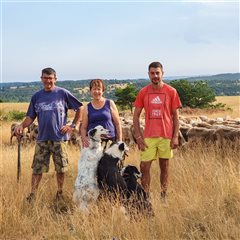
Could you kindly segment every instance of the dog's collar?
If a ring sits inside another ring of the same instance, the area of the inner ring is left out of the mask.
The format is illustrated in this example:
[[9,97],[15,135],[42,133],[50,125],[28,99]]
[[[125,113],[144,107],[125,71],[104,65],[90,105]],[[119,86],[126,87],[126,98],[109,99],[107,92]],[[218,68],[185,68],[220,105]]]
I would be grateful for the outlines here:
[[122,176],[126,179],[130,178],[129,174],[128,173],[124,173]]
[[101,138],[100,140],[95,139],[94,137],[90,137],[91,140],[97,142],[101,142]]

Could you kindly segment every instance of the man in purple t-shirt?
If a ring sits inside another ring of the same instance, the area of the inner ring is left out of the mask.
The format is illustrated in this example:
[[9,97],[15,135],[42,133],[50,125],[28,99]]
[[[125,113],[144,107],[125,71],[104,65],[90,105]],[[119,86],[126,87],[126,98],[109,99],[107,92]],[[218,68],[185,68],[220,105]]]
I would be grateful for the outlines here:
[[[49,168],[50,156],[52,155],[57,175],[58,190],[55,198],[58,200],[62,199],[62,192],[64,181],[64,172],[66,171],[68,163],[68,158],[66,150],[66,142],[69,138],[72,130],[80,120],[81,108],[82,105],[68,90],[55,86],[57,78],[55,70],[51,68],[46,68],[42,70],[41,80],[44,88],[33,95],[27,112],[26,117],[22,123],[16,127],[15,132],[17,136],[20,136],[25,128],[31,125],[37,117],[39,127],[37,141],[32,166],[33,171],[32,176],[32,186],[30,195],[26,198],[31,203],[35,198],[35,194],[41,180],[43,172],[48,172]],[[71,125],[67,125],[67,115],[68,109],[73,109],[76,113],[73,121]]]

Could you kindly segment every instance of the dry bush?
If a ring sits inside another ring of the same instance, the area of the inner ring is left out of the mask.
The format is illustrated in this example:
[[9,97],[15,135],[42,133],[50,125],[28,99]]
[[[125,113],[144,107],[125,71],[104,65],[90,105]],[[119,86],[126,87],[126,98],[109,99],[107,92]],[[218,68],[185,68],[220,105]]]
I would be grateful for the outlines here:
[[[159,172],[158,162],[154,162],[152,168],[151,199],[156,216],[149,220],[139,215],[139,219],[128,221],[118,208],[112,208],[108,201],[101,202],[98,206],[93,206],[89,215],[83,215],[72,203],[73,186],[77,173],[77,162],[81,153],[77,147],[69,146],[69,153],[70,165],[66,177],[64,191],[66,201],[70,208],[68,213],[62,214],[57,211],[54,202],[57,187],[55,173],[51,164],[50,172],[44,175],[40,186],[35,204],[30,206],[26,201],[26,197],[30,191],[31,165],[34,150],[34,146],[22,147],[21,153],[22,165],[22,172],[20,184],[16,182],[17,166],[17,144],[9,145],[10,123],[1,123],[2,133],[2,140],[0,178],[1,185],[0,226],[0,239],[27,239],[31,240],[62,239],[97,239],[142,240],[151,239],[240,239],[240,190],[239,186],[240,177],[239,146],[234,145],[221,148],[214,145],[196,145],[190,149],[178,149],[170,163],[170,177],[169,196],[166,205],[160,201]],[[137,150],[132,150],[125,162],[139,166],[139,154]]]

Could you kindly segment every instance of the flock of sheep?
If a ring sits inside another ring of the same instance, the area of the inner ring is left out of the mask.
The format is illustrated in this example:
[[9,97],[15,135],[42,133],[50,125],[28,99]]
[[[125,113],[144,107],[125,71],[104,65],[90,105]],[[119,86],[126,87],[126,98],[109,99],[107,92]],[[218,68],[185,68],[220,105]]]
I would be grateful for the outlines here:
[[[229,117],[221,118],[220,117],[213,119],[206,116],[192,117],[186,117],[180,116],[180,121],[179,140],[180,146],[188,144],[195,142],[202,142],[222,144],[226,141],[230,141],[235,143],[239,145],[240,137],[240,118],[234,119]],[[134,133],[133,122],[131,118],[121,117],[123,140],[128,146],[132,148],[136,146],[136,142],[134,137]],[[34,123],[24,131],[23,136],[21,140],[24,145],[35,141],[38,133],[38,125]],[[71,144],[81,146],[81,140],[80,135],[77,128],[71,133],[71,138],[69,142]],[[18,123],[13,123],[11,126],[11,131],[10,144],[14,136],[14,129]],[[144,126],[144,119],[141,122],[141,129],[143,132]]]

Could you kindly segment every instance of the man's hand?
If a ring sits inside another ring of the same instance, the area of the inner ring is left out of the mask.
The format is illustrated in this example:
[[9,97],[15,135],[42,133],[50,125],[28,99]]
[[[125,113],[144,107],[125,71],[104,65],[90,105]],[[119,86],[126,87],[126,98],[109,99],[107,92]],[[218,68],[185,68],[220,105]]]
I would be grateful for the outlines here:
[[142,136],[138,136],[137,138],[136,136],[136,140],[139,150],[144,151],[147,147],[148,149],[148,147],[144,141],[143,137]]
[[22,137],[23,135],[23,128],[22,124],[18,125],[17,125],[14,130],[14,132],[16,136],[18,139]]
[[171,147],[172,149],[176,149],[178,146],[179,145],[178,136],[174,136],[171,141]]

